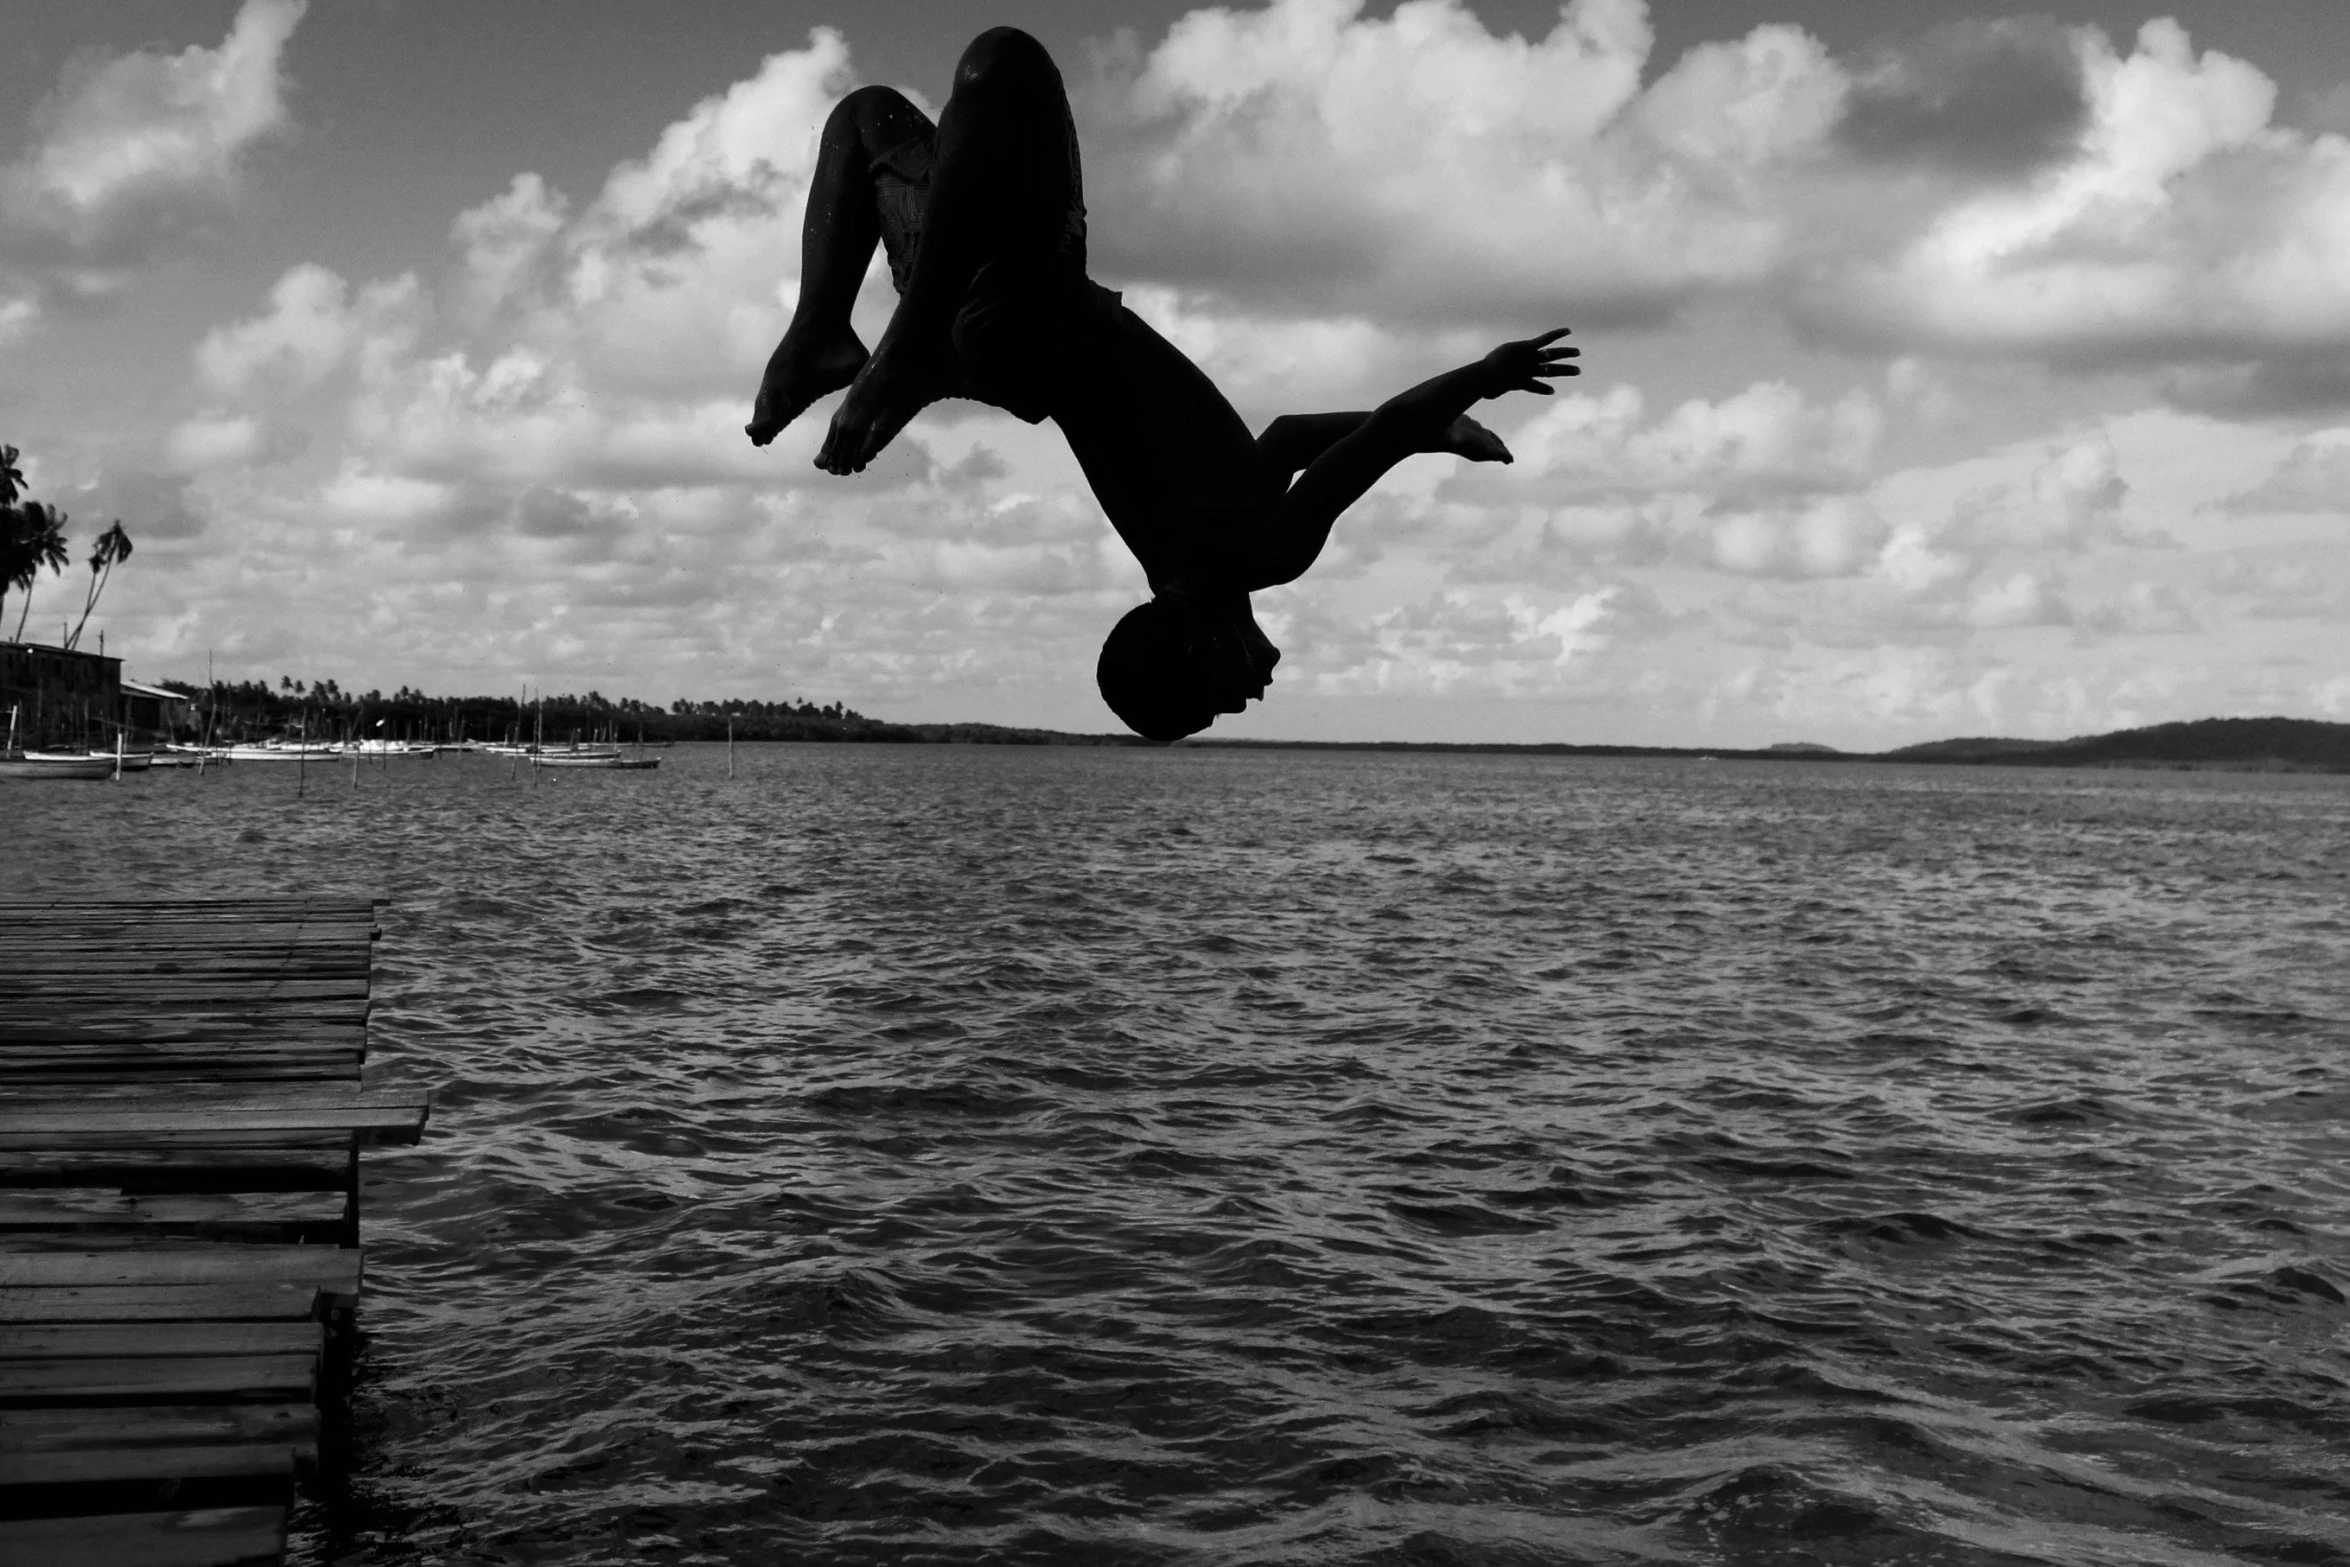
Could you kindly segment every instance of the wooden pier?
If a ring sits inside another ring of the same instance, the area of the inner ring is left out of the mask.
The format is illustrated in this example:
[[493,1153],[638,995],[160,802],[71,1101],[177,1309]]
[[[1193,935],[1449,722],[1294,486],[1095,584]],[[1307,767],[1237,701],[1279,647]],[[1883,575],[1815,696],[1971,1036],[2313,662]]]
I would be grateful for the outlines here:
[[429,1107],[423,1093],[371,1093],[362,1085],[375,902],[350,897],[201,901],[33,899],[0,908],[0,1562],[152,1567],[281,1562],[297,1481],[334,1475],[346,1461],[348,1377],[361,1278],[359,1149],[418,1141]]

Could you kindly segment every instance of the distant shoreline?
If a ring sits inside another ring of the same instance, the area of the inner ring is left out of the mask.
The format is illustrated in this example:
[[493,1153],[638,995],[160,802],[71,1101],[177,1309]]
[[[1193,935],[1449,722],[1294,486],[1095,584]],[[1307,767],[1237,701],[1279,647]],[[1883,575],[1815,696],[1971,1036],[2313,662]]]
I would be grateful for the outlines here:
[[2208,718],[2054,741],[1980,737],[1936,741],[1874,753],[1848,752],[1796,742],[1761,749],[1428,742],[1273,742],[1232,739],[1194,740],[1185,744],[1226,748],[1266,746],[1406,751],[1444,751],[1821,763],[1861,762],[1946,765],[2350,773],[2350,725],[2298,718]]
[[[416,739],[597,737],[624,741],[1146,747],[1155,744],[1130,734],[1087,734],[977,722],[895,722],[868,717],[841,703],[679,700],[666,708],[592,693],[517,700],[511,697],[436,697],[404,687],[392,694],[343,692],[331,680],[311,687],[288,679],[273,690],[265,681],[203,687],[164,681],[203,713],[206,733],[255,737],[296,733],[329,737],[372,735]],[[1202,750],[1322,750],[1404,754],[1437,753],[1827,763],[1869,762],[1950,765],[2350,773],[2350,723],[2270,716],[2176,722],[2057,740],[1965,736],[1873,752],[1846,751],[1798,740],[1756,748],[1542,742],[1265,739],[1194,736],[1175,745]]]
[[2327,761],[2263,755],[2183,757],[2145,756],[2083,756],[2052,745],[2047,752],[1949,755],[1910,755],[1897,752],[1867,753],[1824,750],[1758,750],[1526,743],[1317,741],[1222,739],[1185,741],[1178,748],[1241,750],[1320,750],[1372,752],[1574,756],[1633,759],[1673,759],[1695,762],[1713,761],[1950,766],[2010,766],[2111,770],[2274,772],[2281,773],[2350,774],[2350,760]]

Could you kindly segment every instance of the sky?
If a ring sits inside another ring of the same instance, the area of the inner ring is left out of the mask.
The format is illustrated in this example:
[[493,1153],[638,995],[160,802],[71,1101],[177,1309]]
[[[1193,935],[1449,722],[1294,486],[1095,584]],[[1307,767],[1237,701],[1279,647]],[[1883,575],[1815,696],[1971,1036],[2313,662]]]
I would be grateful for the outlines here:
[[[1256,600],[1283,658],[1268,698],[1213,733],[1264,738],[1886,747],[1956,735],[2062,736],[2207,715],[2350,716],[2350,7],[2335,0],[2056,1],[1969,16],[1938,0],[1459,0],[960,5],[476,0],[0,0],[0,441],[23,449],[30,494],[67,510],[74,567],[35,588],[28,639],[79,609],[88,548],[116,517],[136,541],[86,632],[138,678],[335,678],[343,688],[835,700],[874,717],[1116,730],[1091,681],[1100,637],[1146,591],[1056,432],[968,403],[939,404],[855,479],[813,469],[831,398],[764,451],[741,435],[761,369],[797,299],[798,233],[818,128],[842,93],[877,81],[937,111],[960,48],[983,19],[1028,27],[1060,61],[1081,130],[1093,273],[1205,368],[1254,426],[1282,413],[1366,407],[1508,339],[1567,324],[1585,353],[1581,380],[1481,405],[1515,463],[1411,458],[1343,519],[1311,573]],[[894,300],[877,259],[855,321],[873,343]]]

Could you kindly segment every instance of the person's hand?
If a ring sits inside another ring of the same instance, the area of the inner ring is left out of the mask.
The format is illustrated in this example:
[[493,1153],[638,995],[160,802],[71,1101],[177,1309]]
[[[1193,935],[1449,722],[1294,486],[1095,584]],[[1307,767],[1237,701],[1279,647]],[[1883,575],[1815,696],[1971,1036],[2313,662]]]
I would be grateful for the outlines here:
[[1476,420],[1464,414],[1455,420],[1440,437],[1439,450],[1477,462],[1513,463],[1514,458],[1500,437]]
[[1553,392],[1548,379],[1579,375],[1579,366],[1569,361],[1579,358],[1579,349],[1572,346],[1552,346],[1570,333],[1568,328],[1558,328],[1531,339],[1502,344],[1481,360],[1487,387],[1481,395],[1492,399],[1513,391],[1525,391],[1547,396]]

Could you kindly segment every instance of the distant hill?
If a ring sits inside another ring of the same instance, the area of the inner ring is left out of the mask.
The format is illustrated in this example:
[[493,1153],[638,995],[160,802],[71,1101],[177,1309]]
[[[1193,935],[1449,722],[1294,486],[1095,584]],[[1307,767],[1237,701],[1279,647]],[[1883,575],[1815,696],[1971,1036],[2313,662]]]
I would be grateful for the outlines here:
[[2206,719],[2165,724],[2056,741],[1968,738],[1931,742],[1881,753],[1881,759],[1898,761],[2053,766],[2143,765],[2350,771],[2350,724],[2275,717]]
[[2058,741],[1981,737],[1934,741],[1880,753],[1848,752],[1811,742],[1783,742],[1758,750],[1539,743],[1391,742],[1243,740],[1201,736],[1181,743],[1187,746],[1235,749],[1318,749],[1402,752],[1458,752],[1725,761],[1738,760],[1822,763],[1896,762],[1971,765],[2100,766],[2350,772],[2350,724],[2273,717],[2180,722]]
[[1941,761],[1975,762],[1984,761],[2011,761],[2026,753],[2044,752],[2074,743],[2070,741],[2051,741],[1982,737],[1968,737],[1922,743],[1878,754],[1881,759],[1936,762]]

